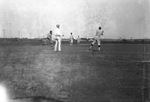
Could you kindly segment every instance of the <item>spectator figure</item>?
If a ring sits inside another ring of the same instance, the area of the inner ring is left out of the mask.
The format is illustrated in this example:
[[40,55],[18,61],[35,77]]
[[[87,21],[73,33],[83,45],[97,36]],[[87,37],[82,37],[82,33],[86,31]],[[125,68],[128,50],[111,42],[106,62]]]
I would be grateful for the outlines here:
[[72,31],[70,34],[70,45],[73,45],[73,42],[74,38],[72,34]]

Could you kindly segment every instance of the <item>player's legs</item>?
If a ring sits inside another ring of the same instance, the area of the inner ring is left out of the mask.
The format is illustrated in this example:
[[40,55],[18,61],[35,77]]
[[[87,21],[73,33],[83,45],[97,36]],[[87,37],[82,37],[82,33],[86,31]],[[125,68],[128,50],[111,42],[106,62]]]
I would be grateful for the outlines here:
[[46,40],[45,37],[42,41],[42,45],[46,45],[47,43],[46,44]]
[[89,50],[91,50],[93,46],[96,42],[96,39],[94,39],[90,46]]
[[61,37],[59,37],[58,40],[58,51],[61,51]]
[[70,45],[73,45],[73,39],[70,40]]
[[47,36],[47,40],[50,41],[50,38],[48,37]]
[[56,41],[55,39],[55,44],[54,51],[57,51],[58,42],[58,38]]
[[54,45],[52,39],[50,42],[52,48]]
[[101,43],[100,39],[97,39],[98,47],[98,51],[100,51]]
[[77,45],[80,45],[80,41],[78,39],[77,41]]

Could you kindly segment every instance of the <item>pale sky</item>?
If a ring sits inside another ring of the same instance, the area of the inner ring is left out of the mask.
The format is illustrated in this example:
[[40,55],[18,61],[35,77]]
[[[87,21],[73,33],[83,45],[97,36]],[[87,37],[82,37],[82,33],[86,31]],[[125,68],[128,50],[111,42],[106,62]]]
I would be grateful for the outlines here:
[[34,38],[46,36],[46,35],[50,30],[54,31],[56,24],[61,24],[61,32],[66,36],[64,37],[69,37],[71,31],[75,37],[79,36],[82,37],[92,37],[95,35],[95,31],[100,25],[105,32],[104,38],[141,38],[150,38],[149,29],[150,26],[149,21],[150,13],[149,8],[150,0],[0,0],[0,37],[26,37],[30,38],[30,37]]

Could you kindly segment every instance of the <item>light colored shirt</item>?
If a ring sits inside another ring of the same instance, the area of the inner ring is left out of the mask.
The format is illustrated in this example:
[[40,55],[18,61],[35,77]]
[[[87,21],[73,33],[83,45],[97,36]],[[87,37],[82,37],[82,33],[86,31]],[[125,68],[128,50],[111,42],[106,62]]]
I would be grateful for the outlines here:
[[61,29],[57,28],[55,30],[55,36],[61,36],[60,30]]
[[48,32],[47,37],[51,39],[52,37],[53,36],[49,33]]
[[73,35],[70,35],[70,39],[73,39]]
[[80,42],[80,37],[79,38],[78,36],[77,41]]
[[96,33],[95,37],[101,37],[102,31],[103,30],[97,30]]

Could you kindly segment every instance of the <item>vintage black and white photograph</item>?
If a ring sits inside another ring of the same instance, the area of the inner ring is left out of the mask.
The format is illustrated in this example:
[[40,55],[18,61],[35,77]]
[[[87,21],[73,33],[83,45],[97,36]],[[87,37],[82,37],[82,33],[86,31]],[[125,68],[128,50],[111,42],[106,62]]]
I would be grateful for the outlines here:
[[150,22],[150,0],[0,0],[0,102],[150,102]]

